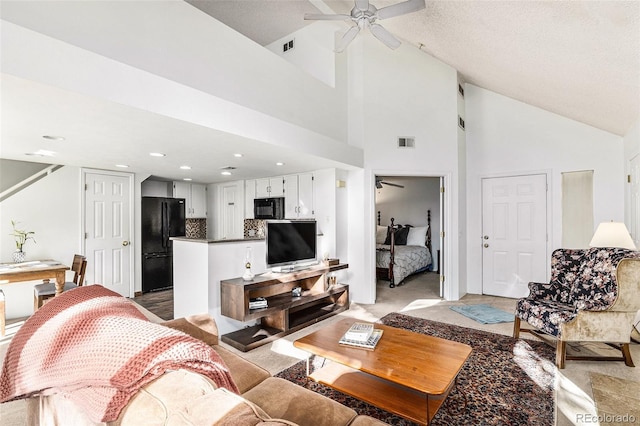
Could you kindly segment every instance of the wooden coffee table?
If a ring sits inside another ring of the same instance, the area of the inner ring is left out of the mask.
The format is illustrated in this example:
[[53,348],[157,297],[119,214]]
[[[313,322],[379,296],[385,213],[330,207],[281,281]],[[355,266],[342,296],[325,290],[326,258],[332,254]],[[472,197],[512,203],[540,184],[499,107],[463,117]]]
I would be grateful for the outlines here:
[[421,424],[429,424],[455,384],[455,379],[473,349],[468,345],[375,323],[375,327],[384,330],[383,335],[375,349],[371,350],[340,345],[338,341],[355,320],[351,318],[332,324],[295,341],[294,346],[318,356],[335,361],[310,374],[309,367],[309,359],[307,359],[307,376],[313,380],[415,422]]

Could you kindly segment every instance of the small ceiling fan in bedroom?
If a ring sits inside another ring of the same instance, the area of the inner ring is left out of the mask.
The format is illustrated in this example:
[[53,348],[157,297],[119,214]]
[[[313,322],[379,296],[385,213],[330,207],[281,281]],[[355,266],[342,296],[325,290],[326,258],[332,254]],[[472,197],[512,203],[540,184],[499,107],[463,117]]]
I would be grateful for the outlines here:
[[355,5],[349,15],[343,14],[305,14],[304,20],[350,20],[355,23],[342,37],[336,44],[336,51],[341,53],[363,28],[368,28],[375,37],[391,49],[395,49],[400,46],[401,42],[383,27],[375,21],[390,18],[414,12],[425,8],[425,0],[410,0],[384,7],[379,9],[369,3],[369,0],[355,0]]
[[380,178],[376,177],[376,181],[375,184],[377,189],[380,189],[384,186],[382,185],[387,185],[402,188],[404,188],[404,186],[402,185],[382,180],[384,178]]

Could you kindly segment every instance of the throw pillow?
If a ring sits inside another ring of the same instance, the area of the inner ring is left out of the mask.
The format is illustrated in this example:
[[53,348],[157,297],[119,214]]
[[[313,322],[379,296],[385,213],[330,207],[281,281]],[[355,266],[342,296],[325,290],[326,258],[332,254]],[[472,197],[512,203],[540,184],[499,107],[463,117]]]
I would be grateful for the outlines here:
[[406,245],[419,246],[425,246],[427,227],[414,227],[410,228],[407,238]]
[[377,225],[376,236],[376,244],[384,244],[387,236],[387,227],[385,226]]
[[[396,228],[394,240],[395,241],[395,245],[406,245],[407,241],[407,237],[409,232],[410,227],[401,227],[397,229]],[[391,237],[392,236],[388,235],[385,241],[386,246],[391,244]]]

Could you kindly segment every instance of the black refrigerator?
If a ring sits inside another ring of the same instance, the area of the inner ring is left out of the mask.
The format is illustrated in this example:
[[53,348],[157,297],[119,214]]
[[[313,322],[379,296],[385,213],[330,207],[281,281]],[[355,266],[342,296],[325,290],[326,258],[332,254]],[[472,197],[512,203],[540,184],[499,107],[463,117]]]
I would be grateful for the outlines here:
[[185,236],[185,198],[142,197],[141,210],[142,256],[142,291],[146,292],[173,287],[173,275],[172,242],[169,237]]

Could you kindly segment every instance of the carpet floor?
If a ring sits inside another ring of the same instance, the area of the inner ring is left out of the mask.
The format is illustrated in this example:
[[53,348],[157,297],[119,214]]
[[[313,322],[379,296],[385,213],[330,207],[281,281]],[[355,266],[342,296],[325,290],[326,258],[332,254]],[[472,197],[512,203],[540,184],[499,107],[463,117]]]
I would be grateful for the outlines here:
[[[554,390],[555,370],[553,362],[555,354],[553,348],[541,342],[518,339],[506,336],[404,315],[397,313],[392,313],[381,318],[380,323],[467,344],[474,349],[459,374],[457,384],[432,421],[432,425],[535,425],[554,425]],[[371,416],[393,425],[413,425],[413,423],[329,388],[306,379],[305,361],[301,361],[276,375],[319,393],[350,407],[359,413]],[[324,360],[315,357],[312,368],[320,368]]]

